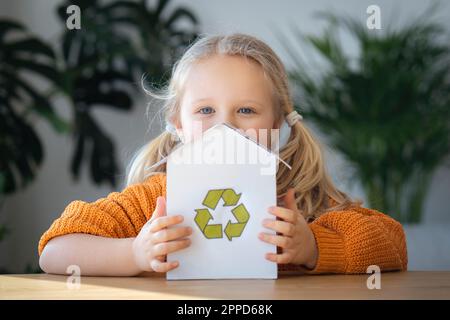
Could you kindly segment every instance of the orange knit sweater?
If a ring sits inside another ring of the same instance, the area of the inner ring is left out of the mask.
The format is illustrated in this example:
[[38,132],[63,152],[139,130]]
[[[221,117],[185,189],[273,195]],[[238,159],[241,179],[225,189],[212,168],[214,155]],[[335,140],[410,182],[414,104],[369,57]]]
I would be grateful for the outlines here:
[[[318,259],[314,271],[292,264],[278,264],[278,271],[300,271],[311,274],[328,273],[366,273],[367,267],[371,265],[378,265],[382,271],[407,270],[407,253],[405,237],[401,224],[388,216],[374,210],[361,207],[352,207],[346,210],[329,212],[324,214],[309,224],[311,229],[315,236],[318,249]],[[143,225],[150,219],[155,208],[157,196],[166,196],[166,177],[164,173],[152,176],[143,183],[129,186],[121,192],[112,192],[108,196],[89,203],[77,200],[70,203],[61,215],[42,236],[39,243],[38,251],[40,256],[48,241],[55,237],[71,233],[83,233],[106,237],[123,238],[137,236]]]

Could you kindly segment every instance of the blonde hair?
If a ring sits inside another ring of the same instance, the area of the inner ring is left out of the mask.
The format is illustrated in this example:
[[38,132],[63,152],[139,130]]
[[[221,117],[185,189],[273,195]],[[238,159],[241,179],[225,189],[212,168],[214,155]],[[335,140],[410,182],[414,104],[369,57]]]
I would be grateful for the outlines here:
[[[158,92],[145,91],[157,101],[163,101],[162,110],[165,114],[165,120],[170,123],[178,117],[180,109],[180,95],[190,67],[199,60],[215,55],[236,55],[252,59],[262,67],[264,74],[270,78],[272,84],[277,106],[276,118],[279,119],[294,110],[288,84],[288,77],[282,62],[275,53],[268,45],[256,38],[245,34],[233,34],[229,35],[207,35],[199,38],[190,46],[181,58],[173,67],[171,78],[167,86]],[[343,209],[355,203],[346,194],[340,191],[335,187],[326,171],[323,158],[322,148],[302,121],[297,121],[292,128],[288,143],[280,151],[280,158],[292,166],[292,170],[281,164],[277,172],[277,193],[279,198],[284,196],[288,188],[294,188],[296,203],[306,219],[313,220],[327,211]],[[127,185],[143,182],[150,175],[166,171],[166,163],[156,164],[168,155],[179,142],[175,140],[172,133],[165,131],[142,147],[135,155],[127,169]]]

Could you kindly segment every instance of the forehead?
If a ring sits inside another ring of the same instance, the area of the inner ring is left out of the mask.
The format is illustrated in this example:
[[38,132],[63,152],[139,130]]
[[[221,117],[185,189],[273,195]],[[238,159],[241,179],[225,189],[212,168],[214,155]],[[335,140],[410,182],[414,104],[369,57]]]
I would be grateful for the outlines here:
[[265,76],[263,68],[254,60],[240,56],[220,55],[216,55],[201,60],[194,64],[189,71],[184,86],[183,101],[189,102],[206,97],[219,98],[242,99],[259,99],[266,102],[272,99],[272,86],[269,79]]

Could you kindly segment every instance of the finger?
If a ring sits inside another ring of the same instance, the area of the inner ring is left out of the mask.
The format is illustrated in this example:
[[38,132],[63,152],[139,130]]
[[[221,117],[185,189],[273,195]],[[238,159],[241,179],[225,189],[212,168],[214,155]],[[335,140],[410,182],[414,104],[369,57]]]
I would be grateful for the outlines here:
[[160,217],[152,222],[149,228],[150,232],[156,232],[169,226],[181,223],[184,219],[184,217],[180,215],[175,215],[177,216],[168,216]]
[[280,264],[285,264],[290,263],[291,259],[290,255],[287,253],[278,254],[272,253],[267,253],[265,257],[266,257],[267,260]]
[[275,206],[271,206],[273,207],[269,207],[268,212],[278,217],[287,222],[293,223],[296,221],[295,212],[290,209],[288,209],[283,207]]
[[161,217],[165,215],[165,201],[164,197],[160,196],[158,196],[156,200],[156,205],[154,210],[149,220],[144,224],[143,228],[146,228],[150,226],[156,218]]
[[258,236],[260,240],[261,240],[268,243],[273,244],[282,248],[287,248],[291,245],[292,241],[292,238],[278,235],[274,235],[265,233],[260,233]]
[[264,226],[275,231],[284,235],[285,236],[291,237],[293,236],[295,231],[295,227],[294,224],[288,222],[276,220],[271,220],[265,219],[263,222],[263,226]]
[[295,195],[295,189],[291,188],[289,188],[284,198],[284,204],[286,208],[291,210],[295,212],[298,211],[297,202],[296,204]]
[[165,198],[162,196],[158,196],[156,200],[156,206],[151,218],[153,220],[159,217],[161,217],[166,215],[166,207]]
[[152,252],[154,256],[165,255],[183,249],[187,247],[191,244],[191,240],[189,239],[181,239],[183,240],[179,240],[161,243],[156,244],[153,248],[153,252]]
[[159,231],[153,234],[152,241],[154,244],[159,243],[166,242],[174,240],[188,236],[192,234],[192,228],[190,227],[178,227],[180,228],[164,229]]
[[166,272],[178,267],[179,263],[178,261],[167,262],[163,262],[155,258],[153,259],[152,259],[150,263],[150,267],[156,272]]

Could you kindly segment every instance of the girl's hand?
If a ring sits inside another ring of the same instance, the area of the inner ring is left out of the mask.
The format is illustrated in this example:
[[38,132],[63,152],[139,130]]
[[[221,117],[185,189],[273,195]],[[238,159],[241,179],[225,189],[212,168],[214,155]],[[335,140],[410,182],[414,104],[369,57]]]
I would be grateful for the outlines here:
[[142,271],[166,272],[178,267],[179,262],[175,261],[170,263],[166,262],[167,254],[180,250],[189,246],[191,242],[190,239],[179,239],[192,234],[192,228],[188,227],[180,227],[167,229],[169,226],[181,223],[184,220],[182,215],[167,217],[165,201],[164,197],[158,197],[156,207],[151,218],[142,228],[138,235],[133,242],[133,254],[135,262]]
[[263,241],[283,248],[283,254],[266,253],[267,260],[281,264],[285,264],[289,263],[303,265],[310,269],[314,269],[316,263],[318,252],[314,235],[300,211],[298,209],[295,200],[295,190],[290,188],[284,198],[286,208],[277,206],[271,207],[267,211],[283,220],[269,220],[267,219],[263,221],[263,226],[273,230],[280,234],[275,235],[266,233],[260,233],[259,238]]

